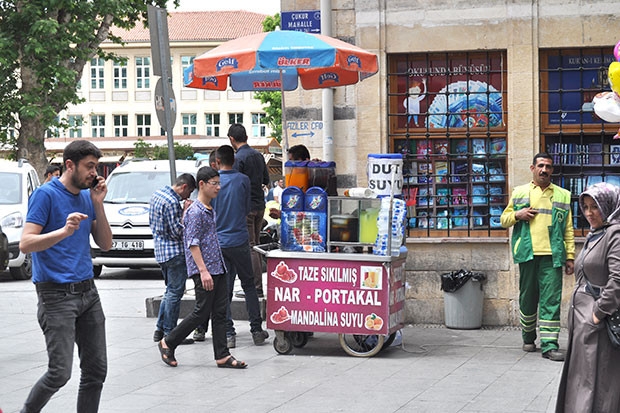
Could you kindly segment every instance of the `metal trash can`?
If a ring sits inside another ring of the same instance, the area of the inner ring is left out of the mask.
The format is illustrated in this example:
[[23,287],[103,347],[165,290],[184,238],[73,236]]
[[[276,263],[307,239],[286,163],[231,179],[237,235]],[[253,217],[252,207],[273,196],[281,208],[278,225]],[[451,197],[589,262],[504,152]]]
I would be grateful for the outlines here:
[[442,274],[442,290],[444,290],[444,301],[445,323],[446,327],[454,329],[479,329],[482,325],[483,303],[484,296],[482,284],[486,277],[482,274],[463,270],[446,274]]

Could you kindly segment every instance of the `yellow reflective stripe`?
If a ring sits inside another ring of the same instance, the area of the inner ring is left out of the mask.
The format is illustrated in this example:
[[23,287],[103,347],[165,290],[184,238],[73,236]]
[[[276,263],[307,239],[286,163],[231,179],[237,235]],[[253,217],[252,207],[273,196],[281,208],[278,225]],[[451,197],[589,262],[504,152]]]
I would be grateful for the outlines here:
[[539,332],[541,340],[554,341],[558,340],[561,327],[560,320],[539,320]]
[[546,209],[542,208],[544,209],[537,209],[538,213],[541,214],[550,215],[552,214],[552,210]]
[[557,341],[559,337],[559,331],[557,332],[546,332],[540,331],[540,338],[541,340],[550,341]]
[[523,331],[526,332],[531,332],[536,330],[537,313],[535,313],[531,315],[526,315],[521,312],[520,313],[520,323]]
[[522,329],[525,332],[532,332],[536,330],[536,324],[528,325],[524,325],[526,324],[521,323]]
[[535,322],[538,314],[536,313],[529,315],[527,315],[523,314],[520,310],[520,319],[524,322]]
[[561,209],[565,210],[569,210],[570,208],[570,204],[561,202],[555,202],[555,200],[552,204],[552,207]]
[[541,327],[542,328],[552,329],[553,328],[560,328],[560,321],[558,320],[542,320],[542,318],[539,322],[539,324]]

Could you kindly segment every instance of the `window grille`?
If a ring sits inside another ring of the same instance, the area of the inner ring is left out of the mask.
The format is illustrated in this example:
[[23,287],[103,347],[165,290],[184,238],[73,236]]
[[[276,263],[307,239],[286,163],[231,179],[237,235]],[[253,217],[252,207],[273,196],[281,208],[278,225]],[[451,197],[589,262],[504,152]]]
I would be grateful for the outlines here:
[[597,116],[593,110],[592,100],[597,93],[611,91],[607,75],[608,65],[614,60],[613,46],[599,48],[569,49],[549,49],[540,51],[540,99],[541,151],[546,151],[553,157],[554,167],[553,182],[572,192],[572,209],[576,236],[583,236],[587,234],[589,226],[578,205],[579,194],[588,186],[598,182],[606,181],[620,186],[620,141],[612,139],[618,131],[618,125],[605,122]]
[[505,52],[501,51],[477,52],[396,54],[388,55],[388,116],[390,152],[403,153],[403,195],[408,206],[408,236],[421,237],[457,236],[472,237],[506,236],[508,232],[500,227],[499,218],[507,202],[507,145],[506,77]]

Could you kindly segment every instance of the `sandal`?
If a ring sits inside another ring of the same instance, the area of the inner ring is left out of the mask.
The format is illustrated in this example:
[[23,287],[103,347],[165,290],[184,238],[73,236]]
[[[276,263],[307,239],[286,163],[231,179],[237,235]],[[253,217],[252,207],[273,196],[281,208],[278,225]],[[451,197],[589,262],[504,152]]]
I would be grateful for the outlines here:
[[164,348],[161,342],[162,341],[158,342],[158,346],[160,353],[162,361],[168,365],[172,367],[177,367],[177,360],[176,360],[174,355],[174,351],[169,348]]
[[247,366],[246,362],[236,360],[232,355],[223,363],[216,363],[217,367],[220,368],[245,369]]

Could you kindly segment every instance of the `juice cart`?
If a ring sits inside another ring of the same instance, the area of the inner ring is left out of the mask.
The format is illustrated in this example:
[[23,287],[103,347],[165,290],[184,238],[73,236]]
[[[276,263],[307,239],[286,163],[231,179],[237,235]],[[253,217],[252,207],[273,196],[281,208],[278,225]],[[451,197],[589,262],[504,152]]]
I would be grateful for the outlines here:
[[389,198],[378,199],[330,196],[320,187],[312,187],[304,191],[293,185],[282,192],[280,248],[267,251],[254,246],[267,259],[267,327],[276,331],[273,347],[279,354],[288,354],[296,347],[307,345],[309,332],[338,333],[342,347],[349,355],[361,357],[373,356],[392,343],[398,330],[404,326],[405,274],[406,249],[400,252],[401,234],[399,230],[390,231],[393,211],[400,211],[401,217],[395,219],[397,224],[404,222],[404,209],[394,209],[393,193]]
[[267,263],[267,327],[275,330],[276,334],[273,344],[276,351],[281,354],[289,354],[294,347],[303,347],[308,341],[308,332],[326,332],[339,334],[340,343],[345,352],[353,356],[367,357],[376,355],[384,347],[389,346],[394,339],[396,332],[404,326],[405,274],[405,257],[378,256],[370,254],[327,253],[294,253],[279,250],[266,251]]

